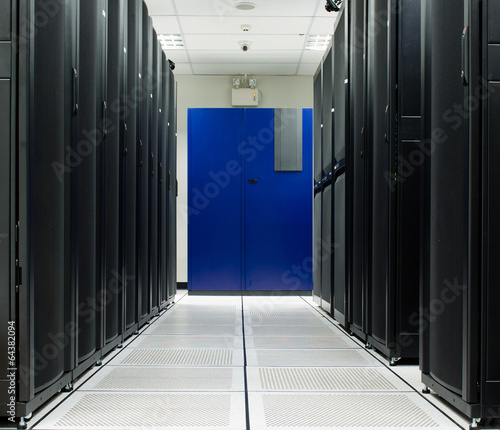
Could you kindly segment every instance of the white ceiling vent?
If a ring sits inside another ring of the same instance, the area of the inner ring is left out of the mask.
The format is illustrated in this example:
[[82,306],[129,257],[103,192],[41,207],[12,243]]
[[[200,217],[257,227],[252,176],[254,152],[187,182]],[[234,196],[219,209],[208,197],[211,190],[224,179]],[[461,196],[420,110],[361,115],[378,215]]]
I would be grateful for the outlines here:
[[157,36],[164,50],[180,50],[185,49],[184,42],[181,35],[179,34],[161,34]]
[[332,36],[330,35],[309,35],[309,37],[306,44],[306,50],[325,50],[328,46]]

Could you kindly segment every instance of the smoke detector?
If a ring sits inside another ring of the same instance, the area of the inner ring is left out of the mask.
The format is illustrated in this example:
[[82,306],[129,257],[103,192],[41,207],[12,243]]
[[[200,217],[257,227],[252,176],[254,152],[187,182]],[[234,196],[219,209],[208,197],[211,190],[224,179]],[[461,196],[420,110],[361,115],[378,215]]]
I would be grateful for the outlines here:
[[243,24],[242,26],[241,24],[241,30],[245,32],[249,32],[251,28],[251,25],[247,24]]
[[245,1],[243,2],[239,2],[235,4],[235,7],[240,10],[245,10],[243,11],[251,10],[255,9],[256,6],[255,3]]

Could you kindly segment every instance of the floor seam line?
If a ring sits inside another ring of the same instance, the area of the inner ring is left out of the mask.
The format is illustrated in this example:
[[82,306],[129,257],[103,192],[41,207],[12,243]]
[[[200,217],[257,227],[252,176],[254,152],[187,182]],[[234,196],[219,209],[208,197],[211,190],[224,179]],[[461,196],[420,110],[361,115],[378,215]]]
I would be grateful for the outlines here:
[[244,373],[244,386],[245,398],[246,420],[246,430],[250,430],[250,423],[249,400],[248,382],[247,371],[247,357],[246,350],[245,327],[244,303],[244,297],[241,296],[241,304],[242,326],[243,352],[244,356],[244,367],[243,365]]

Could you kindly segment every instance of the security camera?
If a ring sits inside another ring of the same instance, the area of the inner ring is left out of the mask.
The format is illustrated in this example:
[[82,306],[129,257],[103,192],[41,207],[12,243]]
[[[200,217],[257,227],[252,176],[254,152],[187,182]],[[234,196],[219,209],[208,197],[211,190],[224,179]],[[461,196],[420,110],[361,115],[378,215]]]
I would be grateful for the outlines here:
[[339,12],[340,10],[340,6],[342,2],[342,0],[326,0],[326,3],[325,8],[327,11],[328,12]]
[[243,52],[247,52],[250,48],[251,42],[247,41],[240,41],[240,46]]
[[173,70],[171,71],[175,70],[175,63],[171,60],[169,59],[168,61],[170,70]]

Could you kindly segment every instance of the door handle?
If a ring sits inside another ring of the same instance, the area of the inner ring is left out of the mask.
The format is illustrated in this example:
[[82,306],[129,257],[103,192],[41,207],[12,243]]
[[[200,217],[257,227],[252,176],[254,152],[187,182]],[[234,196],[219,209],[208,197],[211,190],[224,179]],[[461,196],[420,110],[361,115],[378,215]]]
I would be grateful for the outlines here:
[[256,179],[250,179],[249,178],[248,183],[253,184],[259,183],[258,182],[258,180]]

